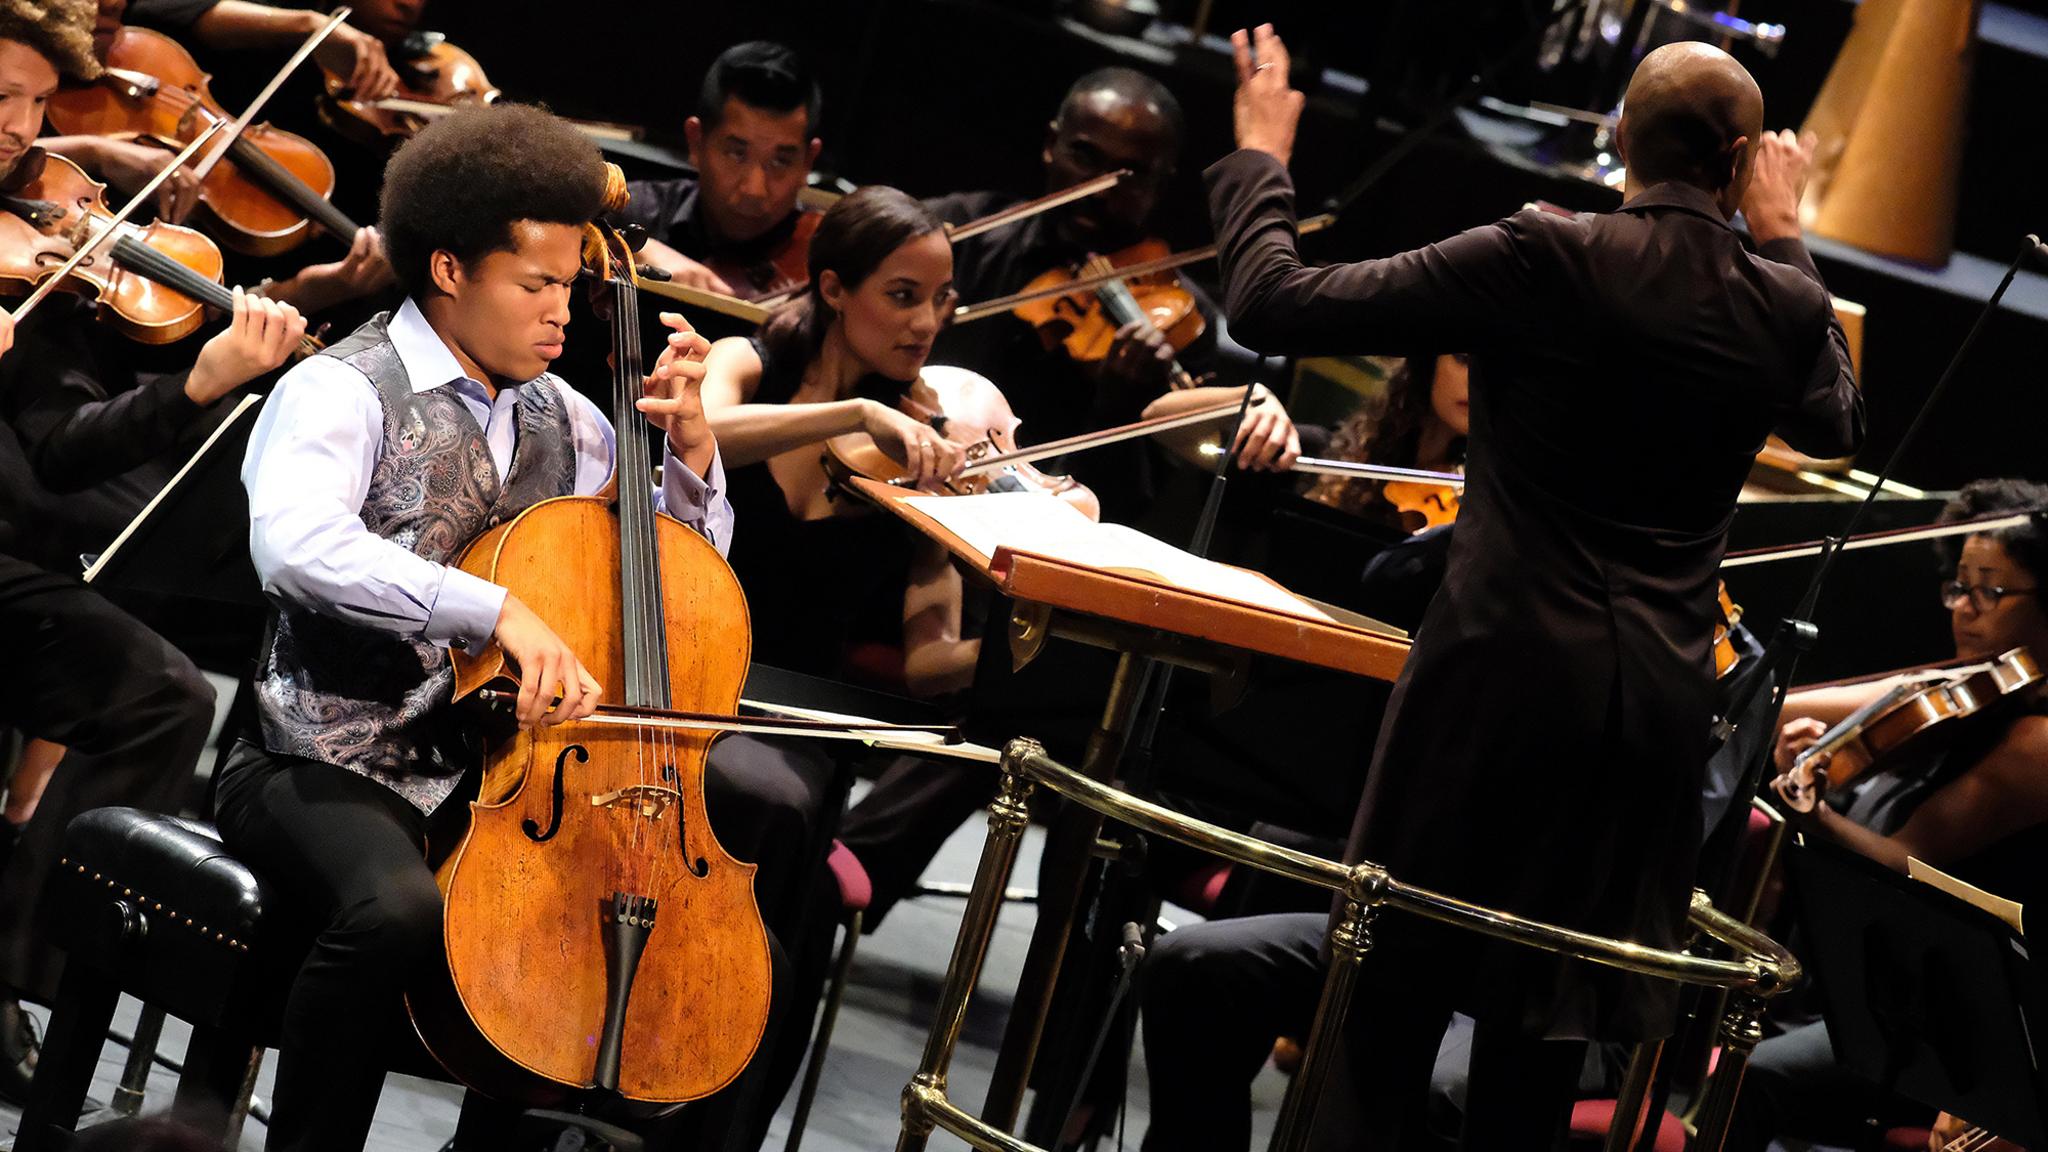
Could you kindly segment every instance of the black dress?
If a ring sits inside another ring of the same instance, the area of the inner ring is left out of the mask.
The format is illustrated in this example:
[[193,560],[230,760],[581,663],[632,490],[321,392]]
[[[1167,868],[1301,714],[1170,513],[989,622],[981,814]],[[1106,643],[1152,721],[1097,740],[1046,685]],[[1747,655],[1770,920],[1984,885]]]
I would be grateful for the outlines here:
[[[1699,838],[1701,780],[1714,697],[1709,653],[1717,571],[1740,483],[1770,430],[1816,456],[1844,456],[1859,445],[1864,421],[1844,341],[1817,273],[1797,240],[1748,253],[1705,191],[1660,184],[1612,214],[1567,218],[1530,211],[1413,252],[1357,264],[1307,269],[1295,255],[1293,190],[1284,168],[1263,153],[1238,151],[1207,172],[1233,336],[1264,353],[1382,352],[1419,345],[1472,354],[1469,475],[1443,587],[1431,602],[1391,702],[1349,848],[1410,883],[1549,922],[1671,949],[1681,942]],[[1461,936],[1447,952],[1456,1003],[1475,1015],[1553,1038],[1632,1040],[1669,1030],[1676,987]],[[1386,917],[1376,935],[1448,945],[1418,920]]]
[[[865,509],[855,514],[807,521],[797,518],[765,461],[727,470],[728,495],[736,518],[729,559],[747,594],[754,632],[754,661],[827,678],[859,677],[845,664],[848,648],[865,640],[900,645],[902,595],[908,579],[909,531],[894,518]],[[787,403],[801,384],[804,365],[790,357],[774,358],[759,340],[751,340],[763,366],[753,403]]]

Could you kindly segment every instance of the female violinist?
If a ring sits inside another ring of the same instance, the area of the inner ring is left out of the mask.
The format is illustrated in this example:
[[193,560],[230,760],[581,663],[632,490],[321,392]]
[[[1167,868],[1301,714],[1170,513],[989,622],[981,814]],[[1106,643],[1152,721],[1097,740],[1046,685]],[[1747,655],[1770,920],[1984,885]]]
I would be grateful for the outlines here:
[[[1335,459],[1446,472],[1462,470],[1465,438],[1469,429],[1468,362],[1463,354],[1423,355],[1406,357],[1388,379],[1383,396],[1360,407],[1333,431],[1326,454]],[[1456,497],[1449,489],[1417,493],[1419,512],[1395,507],[1386,483],[1344,477],[1322,476],[1309,479],[1302,490],[1305,497],[1354,514],[1384,520],[1411,532],[1455,519]],[[1427,501],[1434,494],[1434,515]]]
[[954,474],[966,460],[963,446],[925,421],[899,411],[897,401],[917,384],[952,297],[951,251],[939,221],[913,199],[891,188],[872,185],[844,198],[826,213],[810,249],[811,277],[807,293],[774,315],[757,337],[718,340],[706,358],[705,404],[732,469],[732,498],[749,525],[732,558],[756,607],[756,655],[768,663],[831,675],[843,673],[848,655],[861,641],[882,638],[867,619],[876,609],[900,622],[901,670],[880,669],[885,682],[899,677],[916,694],[937,696],[964,687],[972,672],[977,642],[961,635],[961,579],[936,546],[917,545],[897,523],[833,489],[821,458],[828,439],[863,432],[904,464],[912,482],[928,487]]
[[[2048,898],[2042,863],[2048,856],[2048,695],[2037,682],[1982,717],[1963,721],[1939,754],[1899,765],[1880,759],[1850,784],[1818,777],[1819,793],[1810,807],[1781,780],[1782,805],[1810,838],[1819,838],[1904,873],[1911,856],[2033,910]],[[1795,1027],[1756,1048],[1730,1148],[1750,1152],[1774,1135],[1823,1143],[1846,1141],[1870,1127],[1925,1126],[1934,1113],[1861,1080],[1835,1064],[1825,1026],[1816,1022]],[[2023,526],[1942,540],[1940,602],[1949,612],[1955,656],[1968,662],[1992,660],[2011,649],[2048,652],[2048,606],[2040,589],[2048,571],[2048,531],[2038,517]],[[1919,683],[1939,672],[1794,692],[1787,699],[1774,759],[1780,773],[1792,774],[1796,760],[1831,727],[1909,677]],[[1943,510],[1940,523],[2048,507],[2048,485],[2016,480],[1984,480],[1967,485]]]

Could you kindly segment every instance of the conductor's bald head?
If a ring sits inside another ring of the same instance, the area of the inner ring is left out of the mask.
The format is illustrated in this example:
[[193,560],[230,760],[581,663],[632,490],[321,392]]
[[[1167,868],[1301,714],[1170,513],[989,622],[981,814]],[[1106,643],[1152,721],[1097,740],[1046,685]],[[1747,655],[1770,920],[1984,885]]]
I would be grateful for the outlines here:
[[1629,85],[1619,128],[1620,145],[1632,187],[1639,189],[1671,180],[1691,184],[1714,194],[1731,217],[1748,182],[1751,158],[1762,130],[1763,100],[1758,85],[1742,65],[1722,50],[1701,42],[1682,42],[1663,46],[1642,59]]

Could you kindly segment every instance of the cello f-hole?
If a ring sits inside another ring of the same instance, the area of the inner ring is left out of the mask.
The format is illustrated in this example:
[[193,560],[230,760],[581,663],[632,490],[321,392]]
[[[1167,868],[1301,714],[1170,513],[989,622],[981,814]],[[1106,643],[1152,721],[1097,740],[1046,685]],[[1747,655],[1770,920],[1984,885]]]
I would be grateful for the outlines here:
[[560,829],[565,801],[565,761],[573,754],[579,763],[588,762],[589,754],[582,745],[570,745],[559,754],[555,763],[551,791],[551,818],[545,830],[541,829],[537,821],[530,818],[522,821],[521,827],[526,836],[535,843],[542,843],[553,838]]

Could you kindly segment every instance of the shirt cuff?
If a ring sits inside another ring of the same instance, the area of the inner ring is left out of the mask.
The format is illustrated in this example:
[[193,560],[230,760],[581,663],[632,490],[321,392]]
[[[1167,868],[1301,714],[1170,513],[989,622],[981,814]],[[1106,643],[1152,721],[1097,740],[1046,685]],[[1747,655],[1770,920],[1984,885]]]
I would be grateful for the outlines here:
[[716,446],[708,477],[700,477],[674,455],[672,449],[664,439],[662,510],[674,519],[686,523],[701,522],[725,488],[722,455]]
[[440,588],[430,609],[423,636],[429,643],[473,652],[493,635],[508,591],[503,587],[451,566],[444,566]]

